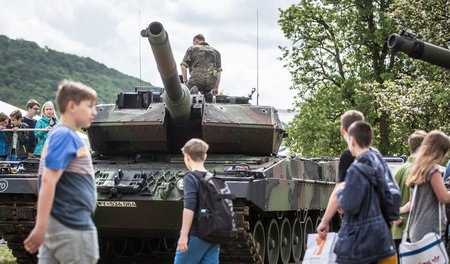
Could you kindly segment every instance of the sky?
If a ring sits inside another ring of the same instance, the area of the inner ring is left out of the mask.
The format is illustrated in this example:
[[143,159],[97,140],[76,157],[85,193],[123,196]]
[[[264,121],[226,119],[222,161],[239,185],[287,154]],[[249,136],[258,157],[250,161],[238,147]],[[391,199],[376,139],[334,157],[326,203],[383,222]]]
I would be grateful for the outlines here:
[[[181,62],[186,50],[192,43],[193,36],[199,33],[204,35],[207,42],[221,53],[223,71],[219,89],[226,95],[247,96],[253,87],[259,87],[259,105],[271,105],[281,109],[293,108],[295,92],[289,89],[291,85],[291,77],[283,62],[278,59],[282,54],[279,46],[291,46],[290,42],[285,38],[278,23],[280,8],[284,10],[296,2],[292,0],[177,0],[57,0],[0,0],[0,35],[5,35],[12,39],[22,39],[36,42],[39,46],[84,57],[89,57],[109,67],[151,83],[157,86],[163,86],[148,41],[140,36],[140,31],[154,21],[160,21],[168,33],[173,52],[177,65]],[[256,92],[251,102],[256,105]]]

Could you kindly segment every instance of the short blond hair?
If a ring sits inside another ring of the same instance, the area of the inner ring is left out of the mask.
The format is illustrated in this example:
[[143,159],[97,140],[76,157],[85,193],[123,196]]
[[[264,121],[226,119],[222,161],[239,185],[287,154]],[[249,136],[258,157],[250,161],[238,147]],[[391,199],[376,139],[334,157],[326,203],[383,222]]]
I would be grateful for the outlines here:
[[204,159],[208,149],[209,149],[209,145],[205,142],[203,140],[196,138],[192,138],[194,139],[191,139],[187,142],[185,144],[181,149],[182,153],[186,155],[186,154],[190,156],[193,161],[198,162],[202,162]]
[[91,101],[95,103],[97,100],[97,94],[95,90],[90,87],[85,85],[81,83],[68,80],[62,80],[58,87],[58,90],[56,96],[56,102],[58,109],[61,114],[65,113],[67,107],[68,101],[74,101],[77,105],[81,103],[81,101],[87,100]]

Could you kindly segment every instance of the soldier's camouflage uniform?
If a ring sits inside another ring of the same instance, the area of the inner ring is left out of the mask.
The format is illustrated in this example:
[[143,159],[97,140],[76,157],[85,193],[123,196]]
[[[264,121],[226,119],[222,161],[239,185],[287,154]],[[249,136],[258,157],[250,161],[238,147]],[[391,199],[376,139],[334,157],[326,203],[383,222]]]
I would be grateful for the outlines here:
[[186,84],[190,88],[196,86],[201,93],[205,94],[210,92],[214,88],[217,81],[217,73],[222,71],[221,64],[221,60],[220,53],[206,42],[202,42],[197,45],[192,46],[187,50],[185,55],[181,64],[188,68],[189,68],[190,77]]

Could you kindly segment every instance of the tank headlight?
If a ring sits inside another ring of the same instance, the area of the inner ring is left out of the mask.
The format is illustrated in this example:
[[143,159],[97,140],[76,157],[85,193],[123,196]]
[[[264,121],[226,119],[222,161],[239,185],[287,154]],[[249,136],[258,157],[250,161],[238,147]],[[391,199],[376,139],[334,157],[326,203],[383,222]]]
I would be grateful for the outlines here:
[[181,178],[176,181],[176,186],[178,190],[182,191],[184,188],[183,178]]

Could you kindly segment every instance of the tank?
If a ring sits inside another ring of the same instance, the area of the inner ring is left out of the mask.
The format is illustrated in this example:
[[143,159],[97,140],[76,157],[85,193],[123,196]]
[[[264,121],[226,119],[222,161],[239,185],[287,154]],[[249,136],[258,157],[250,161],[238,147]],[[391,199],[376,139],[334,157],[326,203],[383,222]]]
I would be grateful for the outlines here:
[[[277,155],[281,142],[287,135],[280,122],[277,110],[270,106],[250,105],[251,96],[237,96],[192,94],[184,84],[180,83],[168,36],[161,23],[153,22],[140,34],[149,40],[164,87],[136,87],[134,92],[125,92],[118,94],[115,104],[104,104],[95,106],[98,113],[87,133],[91,147],[99,205],[93,218],[98,229],[100,249],[100,263],[172,263],[181,225],[183,205],[183,176],[187,171],[180,148],[191,138],[201,138],[210,145],[205,167],[217,177],[224,178],[236,198],[233,202],[237,232],[236,237],[221,245],[220,263],[279,263],[299,262],[304,252],[307,234],[315,232],[337,179],[337,158],[321,158],[313,159]],[[37,160],[28,159],[21,162],[18,170],[11,170],[11,163],[5,163],[0,173],[0,231],[20,263],[36,263],[36,257],[24,252],[22,242],[34,226],[36,209]],[[331,224],[332,230],[338,227],[340,218],[336,215]]]
[[[276,109],[270,106],[257,106],[249,104],[250,96],[219,96],[191,94],[188,88],[180,82],[167,33],[160,22],[153,22],[140,34],[149,40],[164,87],[161,91],[138,89],[133,93],[119,94],[116,104],[97,105],[98,114],[88,131],[91,146],[95,153],[94,164],[98,194],[98,205],[94,219],[100,236],[102,261],[106,263],[140,259],[154,263],[172,263],[181,225],[183,204],[183,176],[187,172],[180,149],[190,138],[201,138],[210,145],[205,167],[217,177],[224,178],[235,197],[234,210],[238,233],[237,237],[221,246],[220,263],[286,263],[300,260],[305,246],[306,234],[314,232],[326,207],[337,177],[337,159],[311,159],[286,157],[277,155],[283,138],[287,135],[281,124]],[[336,227],[339,221],[337,217],[333,223]]]
[[389,37],[388,42],[388,47],[396,51],[400,51],[406,54],[412,58],[417,59],[428,62],[435,65],[450,69],[450,50],[425,42],[416,38],[414,34],[405,31],[401,31],[400,34],[393,34]]

